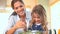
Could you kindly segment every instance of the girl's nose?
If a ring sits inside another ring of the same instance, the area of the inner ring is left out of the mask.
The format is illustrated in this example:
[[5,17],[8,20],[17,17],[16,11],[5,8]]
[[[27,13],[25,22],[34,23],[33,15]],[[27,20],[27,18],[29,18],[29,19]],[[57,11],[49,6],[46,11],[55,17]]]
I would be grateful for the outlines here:
[[38,20],[36,17],[36,22]]

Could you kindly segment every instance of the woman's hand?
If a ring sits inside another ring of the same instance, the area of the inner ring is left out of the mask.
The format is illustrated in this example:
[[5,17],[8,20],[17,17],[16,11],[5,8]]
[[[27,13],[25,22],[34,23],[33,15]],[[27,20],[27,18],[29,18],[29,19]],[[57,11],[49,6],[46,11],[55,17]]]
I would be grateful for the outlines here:
[[25,29],[26,25],[27,24],[23,21],[18,21],[14,26],[16,29],[21,28]]

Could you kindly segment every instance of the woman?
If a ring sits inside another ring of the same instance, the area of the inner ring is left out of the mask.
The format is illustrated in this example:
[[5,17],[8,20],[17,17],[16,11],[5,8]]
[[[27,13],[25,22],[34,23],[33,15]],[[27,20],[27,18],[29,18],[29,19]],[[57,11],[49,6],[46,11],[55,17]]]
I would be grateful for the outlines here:
[[[23,28],[23,30],[26,30],[26,24],[30,22],[29,21],[31,18],[26,15],[29,15],[30,15],[30,12],[26,12],[25,10],[25,6],[22,0],[12,0],[11,5],[14,11],[10,17],[8,23],[9,21],[7,29],[6,34],[19,34],[17,33],[23,31],[19,28]],[[28,13],[29,13],[29,14],[28,14]]]

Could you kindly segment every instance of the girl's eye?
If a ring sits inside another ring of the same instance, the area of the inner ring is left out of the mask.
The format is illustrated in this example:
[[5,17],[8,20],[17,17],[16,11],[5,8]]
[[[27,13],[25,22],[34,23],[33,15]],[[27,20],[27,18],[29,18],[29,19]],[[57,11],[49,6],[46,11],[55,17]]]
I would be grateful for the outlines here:
[[33,18],[41,18],[37,16],[35,17]]
[[39,18],[41,17],[36,17]]

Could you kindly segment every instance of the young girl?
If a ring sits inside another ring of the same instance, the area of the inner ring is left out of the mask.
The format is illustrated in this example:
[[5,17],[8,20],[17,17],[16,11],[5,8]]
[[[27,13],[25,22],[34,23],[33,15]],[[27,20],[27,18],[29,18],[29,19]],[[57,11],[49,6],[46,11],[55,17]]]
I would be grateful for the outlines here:
[[46,24],[46,12],[43,6],[41,5],[36,5],[33,9],[31,15],[32,16],[32,20],[30,21],[29,30],[36,30],[43,31],[47,31],[48,30]]

